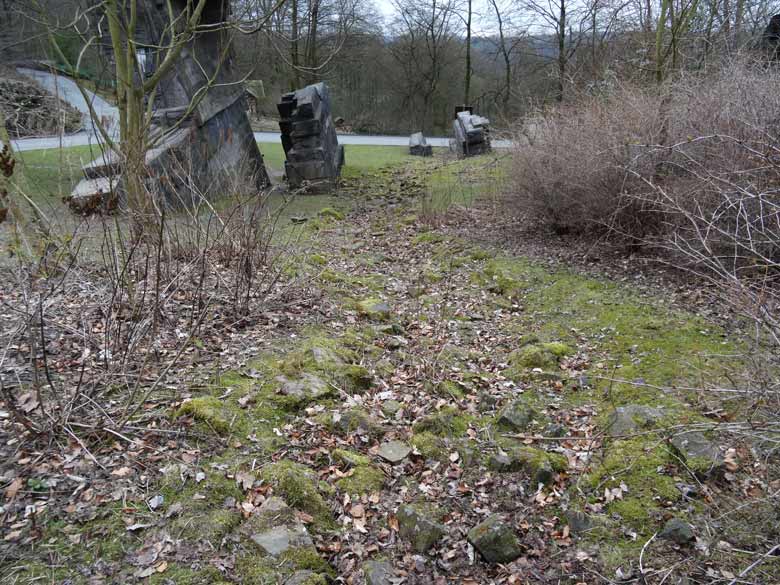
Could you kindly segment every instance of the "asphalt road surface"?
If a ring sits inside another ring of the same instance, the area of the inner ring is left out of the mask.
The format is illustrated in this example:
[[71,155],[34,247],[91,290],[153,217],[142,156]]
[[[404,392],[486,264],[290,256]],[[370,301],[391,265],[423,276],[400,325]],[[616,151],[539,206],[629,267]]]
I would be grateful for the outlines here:
[[[100,140],[90,114],[90,102],[97,115],[106,124],[113,137],[118,133],[118,112],[116,108],[92,92],[86,91],[87,101],[83,96],[76,83],[67,77],[57,76],[47,72],[23,68],[18,68],[17,72],[35,80],[46,89],[69,103],[83,113],[84,129],[80,132],[70,135],[20,139],[11,141],[13,148],[18,151],[24,151],[99,144]],[[338,139],[341,145],[409,146],[409,137],[405,136],[370,135],[355,135],[339,134]],[[280,134],[275,132],[254,132],[255,139],[260,143],[280,143]],[[449,147],[449,137],[425,137],[429,144],[435,147]],[[510,140],[495,140],[491,141],[495,148],[506,148],[512,145]]]

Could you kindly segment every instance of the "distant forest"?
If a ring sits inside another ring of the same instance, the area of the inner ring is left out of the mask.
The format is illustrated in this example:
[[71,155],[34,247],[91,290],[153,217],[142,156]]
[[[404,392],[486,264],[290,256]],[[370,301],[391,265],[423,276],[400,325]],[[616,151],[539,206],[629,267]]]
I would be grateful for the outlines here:
[[[566,0],[392,0],[392,13],[383,13],[370,0],[287,0],[280,8],[275,0],[233,0],[230,18],[238,22],[258,22],[266,16],[263,26],[251,34],[234,33],[234,60],[241,75],[264,82],[267,98],[260,110],[274,116],[274,103],[282,92],[322,79],[329,84],[334,98],[333,111],[357,132],[404,133],[420,130],[434,134],[447,134],[454,107],[466,103],[505,129],[512,121],[547,104],[575,99],[579,94],[599,92],[624,82],[650,84],[670,71],[695,72],[759,46],[762,32],[778,8],[776,0],[584,0],[573,2]],[[11,59],[52,58],[41,20],[57,23],[55,33],[74,61],[81,55],[80,73],[103,85],[110,82],[111,71],[94,43],[82,52],[98,22],[81,22],[78,35],[68,21],[76,11],[95,4],[97,0],[0,0],[0,50]]]

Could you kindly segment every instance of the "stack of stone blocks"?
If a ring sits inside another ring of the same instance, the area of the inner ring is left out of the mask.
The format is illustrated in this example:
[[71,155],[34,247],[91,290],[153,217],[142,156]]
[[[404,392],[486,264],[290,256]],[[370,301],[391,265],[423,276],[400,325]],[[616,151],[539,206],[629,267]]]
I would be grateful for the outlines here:
[[327,85],[323,83],[317,83],[296,91],[284,94],[277,106],[280,117],[281,140],[286,157],[285,170],[289,188],[311,191],[329,190],[337,181],[344,162],[344,147],[339,145],[331,114],[329,93]]
[[454,137],[451,141],[451,148],[461,157],[467,157],[485,153],[491,151],[491,145],[489,127],[490,121],[486,118],[473,114],[470,108],[464,108],[456,112],[455,118],[453,122],[453,127]]
[[410,135],[409,148],[409,154],[415,156],[429,157],[433,155],[432,146],[428,144],[422,132],[418,132]]

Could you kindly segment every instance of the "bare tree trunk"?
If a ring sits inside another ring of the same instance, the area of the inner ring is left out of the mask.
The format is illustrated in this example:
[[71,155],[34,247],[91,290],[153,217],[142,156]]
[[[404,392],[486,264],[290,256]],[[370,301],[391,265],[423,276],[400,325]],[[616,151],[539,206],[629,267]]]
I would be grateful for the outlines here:
[[559,8],[558,29],[558,48],[559,52],[558,59],[558,89],[556,98],[558,102],[562,102],[564,97],[564,86],[567,62],[566,47],[566,0],[559,0],[560,4]]
[[311,9],[311,17],[310,30],[308,38],[308,48],[307,67],[311,70],[308,75],[308,83],[315,83],[319,74],[314,70],[317,66],[317,40],[320,0],[312,0]]
[[294,90],[300,87],[299,39],[298,40],[299,32],[298,0],[291,0],[291,62],[292,68],[291,89]]
[[464,97],[463,105],[469,105],[470,101],[470,88],[472,71],[471,58],[471,47],[472,25],[472,0],[468,0],[467,6],[466,35],[466,63]]

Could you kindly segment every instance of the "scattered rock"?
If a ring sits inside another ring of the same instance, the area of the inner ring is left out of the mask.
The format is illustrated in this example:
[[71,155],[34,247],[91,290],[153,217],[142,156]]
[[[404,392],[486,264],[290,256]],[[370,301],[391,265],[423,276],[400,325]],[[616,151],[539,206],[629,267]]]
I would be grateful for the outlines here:
[[278,526],[264,532],[251,535],[252,540],[264,553],[274,556],[278,556],[286,552],[292,548],[296,548],[306,546],[312,546],[313,543],[306,530],[302,525],[297,525],[293,526]]
[[697,474],[706,475],[719,471],[725,463],[722,453],[717,445],[705,437],[701,432],[689,431],[674,436],[671,441],[672,446],[688,467]]
[[481,391],[478,396],[478,403],[477,408],[480,413],[488,412],[494,410],[497,405],[498,401],[497,397],[489,392],[485,391]]
[[357,307],[360,314],[370,319],[384,321],[390,319],[392,312],[391,307],[385,302],[378,299],[371,298],[359,301]]
[[431,520],[431,514],[425,513],[410,505],[403,505],[398,508],[397,516],[399,524],[399,530],[401,538],[409,542],[414,550],[419,553],[424,553],[439,541],[445,535],[445,528],[441,525]]
[[531,423],[537,415],[536,411],[521,398],[510,403],[501,413],[498,419],[498,425],[507,430],[518,432],[527,430]]
[[363,563],[363,570],[365,577],[366,585],[392,585],[390,580],[394,572],[391,564],[386,561],[367,561]]
[[394,440],[382,444],[379,448],[378,452],[379,456],[394,465],[399,463],[405,459],[411,452],[411,447],[405,443],[400,441]]
[[402,407],[401,403],[395,400],[390,400],[383,402],[381,408],[384,414],[389,417],[394,417],[398,411],[400,411]]
[[613,413],[611,413],[607,422],[607,431],[609,435],[614,437],[631,434],[642,428],[650,428],[665,415],[662,409],[641,405],[632,404],[632,405],[617,407]]
[[326,396],[332,392],[330,385],[321,378],[315,375],[308,373],[303,373],[300,379],[292,380],[284,376],[277,377],[277,380],[281,385],[279,392],[284,395],[300,401],[316,400],[321,397]]
[[468,541],[488,563],[505,563],[513,561],[522,554],[521,546],[513,529],[501,520],[498,515],[492,515],[469,531],[467,537]]
[[592,524],[590,517],[583,512],[575,510],[570,510],[566,512],[565,517],[570,530],[574,534],[585,532],[591,528]]
[[561,455],[528,446],[518,446],[491,455],[488,460],[488,468],[502,473],[515,472],[525,470],[530,474],[535,485],[540,483],[547,484],[552,482],[556,472],[564,471],[567,466],[567,460]]
[[354,408],[344,412],[335,414],[332,418],[332,423],[334,427],[339,429],[343,434],[348,435],[355,434],[362,437],[369,438],[380,437],[383,433],[383,428],[375,419],[364,410],[359,408]]
[[679,545],[684,545],[693,542],[696,538],[691,525],[677,518],[672,518],[666,523],[664,527],[658,535],[659,538],[669,540]]
[[551,343],[533,343],[513,352],[509,357],[509,361],[512,366],[524,368],[533,368],[552,369],[557,367],[559,360],[572,352],[571,348],[562,343],[553,342]]
[[553,423],[548,426],[545,431],[545,435],[549,437],[559,438],[567,436],[569,433],[569,429],[565,425],[558,423]]

